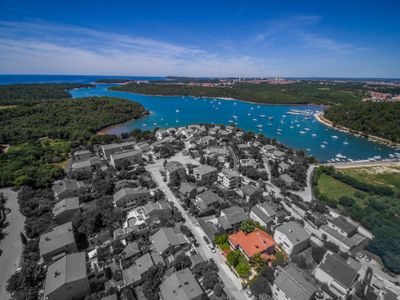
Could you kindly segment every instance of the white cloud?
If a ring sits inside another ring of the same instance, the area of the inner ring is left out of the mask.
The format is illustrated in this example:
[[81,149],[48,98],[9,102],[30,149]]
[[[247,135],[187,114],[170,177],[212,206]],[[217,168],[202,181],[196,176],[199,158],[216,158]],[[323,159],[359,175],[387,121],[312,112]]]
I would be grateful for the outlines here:
[[203,76],[257,76],[266,75],[268,71],[261,60],[243,55],[214,53],[189,45],[182,45],[138,36],[99,31],[81,27],[47,23],[33,22],[0,22],[0,73],[5,73],[86,74],[151,75],[180,75]]

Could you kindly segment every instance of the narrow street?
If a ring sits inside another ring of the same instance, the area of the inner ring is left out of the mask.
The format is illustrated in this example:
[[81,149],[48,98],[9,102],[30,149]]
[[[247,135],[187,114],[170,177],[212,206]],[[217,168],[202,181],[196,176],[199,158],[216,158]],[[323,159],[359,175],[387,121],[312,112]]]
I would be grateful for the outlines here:
[[[228,293],[231,299],[249,299],[246,293],[242,288],[240,280],[233,274],[225,263],[223,256],[217,250],[216,253],[212,253],[211,250],[205,242],[203,238],[206,235],[198,224],[195,225],[192,220],[182,206],[179,201],[170,190],[159,171],[163,166],[163,160],[156,160],[154,164],[150,164],[146,166],[146,170],[150,172],[155,180],[158,184],[160,189],[165,193],[169,200],[173,201],[175,205],[182,214],[186,222],[185,224],[190,228],[199,244],[198,250],[203,257],[207,259],[213,259],[218,266],[219,270],[218,274],[223,282]],[[173,157],[169,160],[177,160],[181,162],[182,156],[178,157]]]
[[25,217],[20,213],[17,198],[17,193],[11,190],[11,188],[0,189],[0,193],[3,193],[7,199],[5,206],[12,211],[6,216],[6,222],[8,222],[8,226],[4,230],[5,238],[0,241],[0,249],[4,251],[0,257],[0,299],[8,299],[12,296],[6,291],[7,281],[14,272],[17,267],[18,269],[23,248],[21,240],[20,233],[23,229],[24,225]]

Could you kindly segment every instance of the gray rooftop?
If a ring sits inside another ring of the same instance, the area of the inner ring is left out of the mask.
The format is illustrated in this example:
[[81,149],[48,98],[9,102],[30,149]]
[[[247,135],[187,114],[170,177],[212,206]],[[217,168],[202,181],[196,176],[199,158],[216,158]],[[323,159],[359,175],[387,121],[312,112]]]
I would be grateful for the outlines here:
[[273,219],[269,216],[257,205],[256,205],[251,208],[251,211],[259,217],[265,224],[269,224],[273,222]]
[[343,216],[339,216],[330,221],[332,222],[331,223],[339,228],[348,234],[356,230],[357,228],[358,227],[351,223]]
[[117,201],[126,196],[134,195],[138,194],[149,193],[149,190],[145,188],[123,188],[114,194],[113,197],[114,201]]
[[124,280],[126,285],[130,285],[135,283],[141,280],[142,279],[142,275],[146,272],[152,267],[154,266],[153,262],[151,258],[150,254],[145,254],[137,259],[133,265],[127,269],[123,270],[123,274]]
[[170,276],[166,278],[164,282],[160,286],[160,292],[163,299],[191,300],[195,299],[199,299],[204,292],[194,277],[192,273],[189,269],[184,269],[174,273]]
[[294,179],[287,174],[282,174],[280,177],[285,183],[289,185],[294,182]]
[[161,253],[168,249],[171,246],[176,246],[181,245],[187,243],[187,241],[183,234],[176,234],[173,229],[174,228],[167,227],[163,228],[162,228],[152,235],[150,238],[156,249],[159,253]]
[[310,236],[307,232],[298,222],[294,221],[289,222],[281,225],[276,228],[275,230],[280,232],[284,234],[290,241],[293,245],[295,245],[309,239],[311,237]]
[[223,169],[222,172],[227,178],[235,178],[240,176],[240,172],[239,174],[237,171],[230,169]]
[[217,194],[209,190],[207,191],[202,193],[196,196],[204,203],[205,208],[206,207],[217,202],[221,202],[222,200]]
[[219,223],[224,229],[228,229],[232,227],[232,225],[240,223],[249,219],[248,215],[247,215],[241,207],[237,206],[231,206],[231,207],[221,210],[221,215],[224,214],[226,215],[218,218]]
[[86,270],[86,255],[83,251],[79,253],[76,253],[65,256],[48,266],[46,277],[44,294],[47,295],[53,292],[62,286],[62,285],[70,283],[78,280],[85,279],[87,275]]
[[63,179],[61,180],[55,181],[52,187],[52,189],[57,195],[67,190],[71,190],[72,191],[77,190],[80,188],[78,183],[76,180],[72,179]]
[[129,150],[131,151],[120,152],[113,154],[111,154],[111,156],[114,160],[123,159],[138,155],[140,154],[141,156],[142,152],[141,150]]
[[291,264],[283,268],[279,266],[277,268],[277,274],[273,283],[278,286],[290,299],[303,300],[310,300],[317,290],[316,286],[312,282],[308,281],[300,271]]
[[170,173],[175,171],[179,169],[184,169],[184,168],[183,164],[177,161],[171,161],[167,162],[167,163],[165,167],[168,172],[170,172]]
[[218,171],[217,168],[216,168],[212,166],[206,165],[202,165],[198,167],[193,170],[199,174],[199,175],[203,175]]
[[131,141],[132,142],[116,143],[104,145],[103,144],[102,149],[108,150],[111,149],[117,149],[123,147],[127,147],[136,145],[135,144],[135,142]]
[[325,256],[323,260],[318,267],[320,269],[329,275],[346,288],[349,289],[352,285],[357,276],[357,272],[349,265],[338,254],[334,253],[330,253],[328,252]]
[[362,235],[358,234],[358,233],[349,238],[346,236],[341,234],[336,230],[327,225],[322,225],[319,229],[323,230],[335,238],[340,241],[351,249],[361,243],[366,238]]
[[71,198],[66,198],[56,203],[53,209],[53,213],[54,217],[56,217],[62,213],[69,210],[74,210],[79,209],[79,198],[77,197],[73,197]]
[[40,253],[42,256],[53,251],[64,247],[65,246],[75,242],[74,233],[73,235],[72,221],[64,224],[57,226],[51,231],[47,233],[41,234],[39,244]]

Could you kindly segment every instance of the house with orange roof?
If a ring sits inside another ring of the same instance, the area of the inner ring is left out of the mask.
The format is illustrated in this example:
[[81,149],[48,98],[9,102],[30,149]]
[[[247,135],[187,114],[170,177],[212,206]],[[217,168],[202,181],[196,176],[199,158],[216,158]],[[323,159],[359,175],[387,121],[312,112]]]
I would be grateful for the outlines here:
[[239,249],[245,256],[248,260],[252,257],[257,254],[261,254],[261,257],[268,261],[271,261],[275,259],[275,256],[274,256],[276,244],[273,238],[269,234],[258,228],[256,228],[253,232],[247,233],[241,230],[228,236],[228,240],[233,250]]

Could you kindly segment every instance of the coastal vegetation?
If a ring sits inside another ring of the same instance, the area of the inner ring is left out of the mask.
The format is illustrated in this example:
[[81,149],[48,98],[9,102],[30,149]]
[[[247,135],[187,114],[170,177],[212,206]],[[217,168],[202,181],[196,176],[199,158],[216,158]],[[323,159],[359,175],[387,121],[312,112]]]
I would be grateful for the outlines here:
[[400,114],[400,102],[390,103],[369,102],[361,102],[347,103],[344,105],[336,105],[331,107],[326,110],[324,116],[333,123],[333,125],[345,127],[354,132],[360,132],[366,136],[371,135],[386,139],[396,143],[400,143],[400,120],[398,117]]
[[45,100],[60,99],[71,98],[71,94],[67,90],[78,88],[85,88],[94,87],[94,85],[88,84],[72,84],[22,84],[4,85],[0,85],[0,105],[2,106],[20,104],[33,105],[37,102],[41,102]]
[[[313,187],[315,196],[319,201],[323,201],[330,206],[338,209],[345,215],[360,223],[373,233],[375,237],[368,245],[368,250],[380,257],[387,268],[393,272],[400,273],[400,232],[396,229],[400,227],[400,204],[398,200],[400,196],[399,188],[400,182],[400,176],[398,172],[382,174],[376,173],[366,177],[359,175],[366,171],[354,170],[347,170],[343,171],[335,169],[331,167],[322,166],[316,169],[313,179]],[[336,191],[341,188],[341,193]],[[390,185],[385,183],[390,181]]]
[[[81,145],[98,143],[102,140],[109,140],[113,137],[95,135],[97,131],[108,126],[141,117],[146,111],[139,103],[117,98],[101,97],[96,97],[77,99],[65,99],[65,89],[76,85],[45,85],[21,85],[21,91],[14,86],[1,86],[2,95],[8,95],[5,99],[15,108],[0,110],[0,144],[10,144],[8,152],[0,154],[0,186],[20,185],[28,185],[34,187],[46,187],[52,179],[61,176],[63,172],[58,163],[67,159],[71,148],[75,148]],[[15,90],[16,95],[12,95]]]
[[277,104],[327,104],[356,102],[360,101],[365,92],[363,85],[358,83],[327,83],[321,84],[317,81],[302,81],[285,85],[239,83],[229,86],[216,86],[212,87],[198,86],[174,83],[163,83],[159,82],[143,83],[130,82],[124,85],[114,86],[110,88],[111,90],[122,91],[151,95],[173,95],[207,97],[222,97],[231,98],[260,103]]

